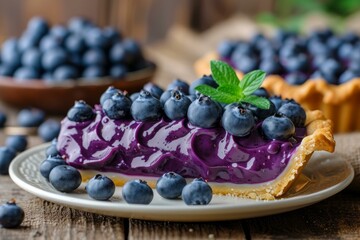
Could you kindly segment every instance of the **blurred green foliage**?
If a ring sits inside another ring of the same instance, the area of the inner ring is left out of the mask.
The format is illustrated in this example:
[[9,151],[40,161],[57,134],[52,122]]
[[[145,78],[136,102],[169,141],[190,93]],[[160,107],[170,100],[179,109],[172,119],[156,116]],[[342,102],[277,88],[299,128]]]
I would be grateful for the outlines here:
[[336,26],[340,28],[343,19],[352,14],[360,10],[360,0],[276,0],[274,10],[274,12],[266,12],[262,13],[257,16],[257,20],[261,23],[265,23],[274,25],[280,27],[297,31],[301,29],[301,26],[304,21],[304,19],[307,15],[315,12],[319,12],[328,16],[336,22]]

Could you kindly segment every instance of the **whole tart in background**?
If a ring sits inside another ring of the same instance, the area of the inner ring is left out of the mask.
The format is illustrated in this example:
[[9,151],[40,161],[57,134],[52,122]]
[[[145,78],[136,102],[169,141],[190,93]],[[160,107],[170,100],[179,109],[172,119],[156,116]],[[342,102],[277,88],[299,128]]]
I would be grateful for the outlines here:
[[[219,44],[218,50],[209,53],[195,62],[195,70],[198,75],[210,72],[209,60],[221,59],[226,61],[234,67],[239,77],[253,68],[259,68],[268,73],[263,85],[271,95],[279,95],[283,98],[290,98],[296,100],[305,108],[311,110],[317,109],[322,111],[326,117],[332,120],[334,125],[334,132],[348,132],[360,130],[360,113],[357,109],[360,98],[360,41],[358,36],[352,33],[337,36],[329,30],[315,32],[311,35],[303,37],[298,35],[281,31],[272,39],[257,35],[248,41],[225,41]],[[240,50],[235,50],[239,45],[243,45]]]

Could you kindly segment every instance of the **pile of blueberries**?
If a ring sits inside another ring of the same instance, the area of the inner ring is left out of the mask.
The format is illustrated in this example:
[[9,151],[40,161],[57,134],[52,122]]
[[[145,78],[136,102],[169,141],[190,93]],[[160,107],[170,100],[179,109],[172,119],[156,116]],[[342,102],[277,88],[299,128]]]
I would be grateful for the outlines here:
[[[209,97],[196,92],[195,87],[201,84],[205,84],[215,87],[217,86],[211,75],[207,76],[206,75],[193,82],[190,86],[184,81],[177,79],[172,82],[165,91],[158,86],[152,83],[146,84],[140,93],[135,93],[130,96],[125,92],[110,86],[100,99],[100,103],[105,114],[111,119],[133,119],[137,121],[156,121],[163,117],[164,119],[175,120],[187,119],[193,126],[204,128],[211,128],[221,126],[228,132],[233,135],[239,137],[248,136],[258,123],[261,123],[262,133],[268,139],[287,140],[295,134],[295,127],[304,127],[306,116],[304,109],[297,103],[293,100],[286,99],[284,100],[277,96],[270,96],[264,88],[260,88],[254,92],[254,95],[267,98],[270,104],[270,109],[260,109],[253,105],[245,103],[234,103],[226,105],[213,100]],[[94,109],[88,105],[83,101],[79,101],[67,112],[67,118],[72,121],[76,122],[80,122],[92,120],[95,116]]]
[[[194,179],[191,183],[187,184],[185,179],[177,173],[169,172],[159,178],[156,185],[156,189],[160,196],[167,199],[177,199],[181,197],[187,205],[205,205],[209,204],[212,198],[212,189],[202,178]],[[46,150],[46,158],[40,166],[40,172],[43,177],[47,179],[56,190],[67,193],[72,192],[80,186],[82,181],[81,175],[77,169],[66,164],[56,148],[56,140],[54,140],[50,146]],[[127,182],[122,189],[122,194],[123,198],[127,203],[134,204],[150,204],[154,196],[153,191],[146,181],[137,179]],[[115,194],[115,184],[111,179],[103,175],[98,174],[90,179],[85,188],[90,197],[96,200],[103,201],[109,200]]]
[[50,82],[60,82],[66,80],[81,78],[88,81],[93,81],[100,77],[109,76],[115,79],[122,79],[129,72],[145,68],[149,64],[144,58],[139,44],[132,39],[124,38],[118,30],[112,27],[100,28],[93,23],[81,17],[77,17],[70,19],[67,25],[55,25],[50,27],[46,20],[40,17],[34,17],[29,21],[26,29],[22,35],[18,38],[10,38],[3,43],[0,56],[0,76],[6,76],[13,77],[19,81],[30,79],[43,79]]
[[[60,131],[60,122],[54,119],[46,119],[45,113],[42,110],[34,108],[27,108],[20,111],[17,116],[17,125],[21,127],[29,128],[36,127],[38,135],[43,141],[47,142],[52,140],[57,137]],[[15,158],[16,154],[21,152],[26,149],[28,144],[28,140],[26,135],[9,135],[5,141],[5,145],[0,147],[0,175],[7,175],[10,163]],[[7,120],[7,116],[2,112],[0,112],[0,128],[4,128]]]
[[300,85],[304,83],[309,79],[325,79],[328,83],[336,85],[345,83],[356,77],[360,77],[360,37],[352,32],[339,36],[329,29],[315,31],[307,36],[302,36],[290,31],[279,30],[273,38],[267,38],[261,34],[257,34],[249,41],[223,41],[218,46],[217,51],[222,59],[228,62],[237,69],[245,73],[249,72],[256,69],[260,69],[269,74],[277,74],[283,76],[288,83],[294,85]]

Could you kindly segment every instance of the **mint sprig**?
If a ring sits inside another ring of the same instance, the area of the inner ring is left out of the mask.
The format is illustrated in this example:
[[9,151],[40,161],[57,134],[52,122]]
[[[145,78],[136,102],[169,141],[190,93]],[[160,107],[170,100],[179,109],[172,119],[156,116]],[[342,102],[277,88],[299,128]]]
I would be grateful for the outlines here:
[[211,69],[213,78],[218,85],[219,85],[216,89],[210,86],[204,84],[200,85],[195,88],[200,93],[208,96],[214,100],[219,102],[228,104],[236,102],[244,102],[249,103],[259,108],[264,109],[269,109],[270,105],[269,100],[265,98],[252,95],[262,84],[264,80],[266,75],[264,71],[260,70],[256,70],[251,72],[244,75],[241,81],[238,78],[234,70],[226,63],[222,61],[216,60],[211,60],[210,65]]

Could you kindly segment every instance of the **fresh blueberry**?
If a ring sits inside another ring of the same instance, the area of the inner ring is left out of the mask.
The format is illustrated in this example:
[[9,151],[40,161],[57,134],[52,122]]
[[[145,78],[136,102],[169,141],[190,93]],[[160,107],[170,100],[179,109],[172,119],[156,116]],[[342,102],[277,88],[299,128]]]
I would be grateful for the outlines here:
[[199,179],[195,179],[189,184],[184,187],[182,193],[182,198],[187,205],[208,205],[212,199],[212,195],[213,193],[211,188],[208,183],[203,180],[202,178],[197,178]]
[[153,198],[153,190],[148,186],[146,181],[140,180],[134,180],[127,182],[122,188],[122,195],[124,199],[127,203],[134,204],[150,204]]
[[197,95],[187,95],[187,96],[191,101],[191,102],[195,101],[197,97],[195,96]]
[[165,102],[164,107],[164,111],[167,117],[172,120],[176,120],[181,119],[186,117],[189,106],[191,103],[190,99],[187,98],[181,91],[177,90],[172,90],[171,95],[171,97]]
[[325,72],[319,70],[319,71],[321,74],[321,78],[325,79],[329,84],[337,85],[339,81],[339,80],[338,76],[329,71]]
[[112,95],[112,97],[105,100],[103,105],[102,106],[105,113],[110,119],[119,119],[128,118],[130,115],[130,110],[132,103],[131,99],[125,95],[120,91],[118,91]]
[[69,36],[70,32],[68,28],[63,25],[57,25],[53,26],[50,30],[50,35],[51,35],[57,38],[62,40],[62,41],[66,39]]
[[42,60],[42,65],[45,70],[49,70],[51,71],[57,67],[64,64],[68,61],[68,56],[65,50],[61,48],[54,48],[47,50],[43,53]]
[[50,82],[54,80],[54,78],[51,72],[44,72],[42,76],[41,75],[41,79],[46,80],[44,81]]
[[12,160],[15,158],[16,154],[12,149],[4,146],[3,146],[1,147],[0,148],[0,175],[7,175],[8,173],[9,166]]
[[217,48],[217,51],[221,58],[231,59],[230,58],[233,52],[236,47],[236,42],[232,41],[225,40],[220,43]]
[[119,65],[115,65],[111,67],[110,72],[110,76],[115,79],[120,79],[120,80],[124,78],[127,74],[127,68],[123,65],[117,64]]
[[12,66],[8,65],[4,63],[1,65],[0,66],[0,76],[5,76],[9,77],[12,76],[15,70],[16,69]]
[[300,54],[298,55],[289,57],[283,61],[285,62],[283,63],[285,68],[288,72],[301,71],[306,71],[307,69],[308,63],[308,59],[305,54]]
[[15,228],[20,226],[24,219],[24,212],[22,208],[18,206],[15,202],[15,200],[12,200],[8,202],[7,203],[0,206],[0,225],[5,228]]
[[231,56],[231,60],[234,62],[240,61],[243,56],[252,56],[256,55],[256,50],[252,44],[243,42],[239,42],[236,46],[236,47],[233,51],[232,55]]
[[252,112],[244,107],[240,104],[235,103],[228,106],[226,108],[221,120],[223,128],[228,132],[231,134],[235,136],[242,137],[248,135],[253,128],[255,124],[255,121]]
[[140,96],[140,92],[136,92],[132,94],[131,93],[130,98],[132,101],[133,102]]
[[332,58],[328,59],[319,66],[319,70],[323,73],[329,74],[335,76],[339,76],[342,71],[343,71],[342,67],[340,63],[334,59],[330,59]]
[[21,152],[25,150],[27,146],[28,142],[26,136],[20,135],[13,135],[6,138],[5,145],[9,148],[13,149],[16,152]]
[[68,27],[71,32],[81,34],[90,24],[90,22],[86,19],[82,17],[74,17],[70,19],[68,23]]
[[85,68],[82,74],[82,77],[90,81],[99,79],[100,77],[104,77],[106,75],[105,70],[102,66],[98,65],[92,65],[94,66],[90,66],[86,68]]
[[40,42],[39,47],[39,49],[43,52],[48,51],[55,48],[61,48],[61,39],[60,39],[55,36],[51,35],[46,35],[48,36],[43,37]]
[[200,97],[191,103],[188,109],[187,115],[189,122],[195,126],[203,128],[211,128],[217,126],[218,123],[221,118],[222,113],[222,109],[220,105],[211,100],[209,97],[205,96],[200,96]]
[[195,95],[196,93],[195,87],[196,88],[198,86],[203,84],[208,85],[214,88],[217,88],[218,86],[218,85],[214,80],[211,75],[203,75],[202,77],[198,79],[191,83],[189,90],[189,94],[191,95]]
[[0,128],[3,128],[4,127],[7,120],[7,117],[5,113],[0,111]]
[[347,70],[340,75],[339,79],[339,83],[342,84],[343,84],[355,78],[359,78],[360,76],[360,70],[358,70],[358,71],[349,69]]
[[22,65],[26,67],[37,69],[40,69],[41,67],[41,58],[42,56],[40,51],[36,48],[30,48],[25,51],[22,56]]
[[279,96],[272,96],[268,98],[270,99],[269,100],[274,104],[276,111],[278,111],[278,109],[282,106],[283,102],[282,98]]
[[301,85],[306,82],[307,78],[307,77],[304,73],[300,72],[294,72],[287,74],[285,77],[286,82],[292,85]]
[[335,36],[331,36],[331,37],[327,39],[326,43],[329,48],[333,51],[337,51],[339,47],[342,43],[342,41],[339,37]]
[[111,198],[113,195],[115,191],[115,185],[113,181],[109,178],[105,176],[98,174],[91,179],[90,179],[85,188],[87,192],[90,197],[96,200],[105,201]]
[[267,59],[263,59],[260,64],[258,68],[264,71],[268,74],[277,74],[281,73],[282,67],[278,60],[277,60],[273,58],[269,58]]
[[342,36],[342,40],[345,42],[353,44],[359,41],[359,36],[357,35],[353,32],[348,32],[346,33]]
[[345,60],[349,59],[349,56],[350,58],[352,51],[353,53],[353,45],[349,43],[345,43],[343,44],[339,47],[339,48],[337,53],[340,60]]
[[143,88],[145,90],[151,93],[155,98],[160,99],[161,96],[164,91],[164,90],[157,85],[153,83],[149,82],[150,83],[145,84]]
[[18,49],[20,53],[22,53],[28,49],[31,48],[35,47],[39,44],[38,43],[39,40],[37,36],[31,33],[27,32],[26,32],[19,38],[18,43]]
[[70,52],[75,53],[81,53],[85,50],[85,46],[86,47],[83,39],[81,35],[77,34],[72,34],[66,39],[65,44],[66,49]]
[[186,186],[186,180],[180,175],[176,173],[172,172],[170,172],[163,174],[157,181],[156,185],[156,189],[160,196],[167,199],[175,199],[180,197],[182,193],[183,188]]
[[179,79],[176,79],[174,80],[168,85],[167,90],[177,89],[178,90],[182,90],[180,91],[186,95],[190,94],[189,93],[189,84],[184,81]]
[[49,180],[52,186],[57,190],[61,192],[65,192],[68,193],[73,191],[79,187],[82,181],[81,175],[79,171],[73,167],[66,165],[61,165],[54,167],[50,172],[49,176]]
[[51,156],[55,156],[60,154],[58,150],[57,149],[57,139],[55,139],[57,138],[53,139],[50,146],[48,147],[47,148],[45,152],[45,153],[47,157]]
[[86,51],[83,56],[83,64],[86,66],[100,65],[103,66],[106,64],[107,60],[106,61],[106,56],[103,50],[99,49],[90,49]]
[[275,114],[275,115],[269,117],[265,119],[262,123],[261,127],[264,134],[267,139],[286,140],[293,136],[295,133],[295,127],[292,121],[287,117],[283,115],[279,114]]
[[261,97],[267,98],[269,97],[269,93],[268,92],[265,88],[261,87],[259,88],[253,92],[253,96],[254,95]]
[[82,122],[92,120],[94,117],[95,119],[95,114],[93,110],[85,101],[81,100],[79,101],[75,101],[75,103],[73,107],[69,110],[67,114],[67,118],[71,121],[78,122]]
[[259,66],[259,62],[257,58],[255,56],[251,55],[243,55],[242,57],[238,59],[234,59],[234,64],[235,68],[239,70],[244,73],[247,73],[257,69]]
[[77,79],[79,76],[78,70],[76,67],[69,65],[64,65],[57,67],[54,71],[53,76],[53,80],[61,82],[62,81],[66,80],[70,80]]
[[20,54],[18,48],[18,40],[15,38],[10,38],[4,42],[2,46],[1,57],[3,63],[10,67],[15,68],[19,66],[20,64],[21,59]]
[[59,121],[52,119],[48,119],[39,126],[38,130],[38,134],[41,139],[45,142],[48,142],[59,136],[61,125]]
[[131,64],[135,62],[135,60],[139,59],[142,55],[141,49],[139,43],[138,44],[135,40],[128,38],[129,39],[124,39],[122,42],[122,44],[125,50],[127,57],[127,61],[130,65]]
[[274,104],[270,101],[269,102],[270,105],[268,109],[263,109],[259,108],[254,105],[250,104],[244,104],[245,107],[249,109],[258,120],[262,120],[276,113],[276,108]]
[[131,114],[133,118],[137,121],[147,121],[158,120],[162,115],[161,103],[160,102],[157,98],[153,97],[151,93],[143,89],[140,93],[139,97],[132,103],[131,108]]
[[111,87],[108,87],[106,91],[101,95],[100,100],[100,104],[103,105],[106,100],[111,98],[115,93],[119,92],[119,89],[118,89],[113,86],[109,86]]
[[128,64],[130,58],[129,54],[125,49],[122,43],[120,42],[115,44],[114,44],[110,50],[109,55],[109,57],[112,63],[115,64]]
[[162,106],[164,106],[166,101],[171,98],[171,94],[172,90],[167,90],[165,91],[161,94],[161,95],[160,99],[159,99]]
[[35,108],[25,108],[27,109],[22,109],[19,113],[17,117],[17,122],[19,126],[26,127],[36,127],[40,126],[40,124],[44,122],[45,118],[45,114],[42,110]]
[[39,76],[39,72],[36,69],[28,67],[22,67],[18,69],[17,69],[14,74],[14,78],[19,81],[30,79],[37,79],[41,76]]
[[122,37],[121,34],[116,28],[112,27],[107,27],[103,29],[103,33],[104,37],[106,37],[111,45],[112,44],[113,44],[118,41],[121,40]]
[[290,101],[286,103],[285,103],[279,108],[278,113],[279,113],[287,117],[294,123],[295,127],[303,127],[305,123],[306,118],[306,114],[304,110],[299,104],[294,101]]
[[57,166],[63,165],[67,165],[64,159],[59,155],[50,155],[41,163],[40,168],[40,172],[42,176],[48,180],[49,180],[49,177],[51,170]]
[[89,48],[106,48],[109,44],[109,39],[104,36],[102,30],[98,28],[92,28],[88,30],[85,38],[84,39],[86,43]]
[[35,35],[40,39],[43,36],[48,32],[49,28],[47,21],[44,18],[40,17],[34,17],[29,20],[27,27],[27,31],[28,31]]

